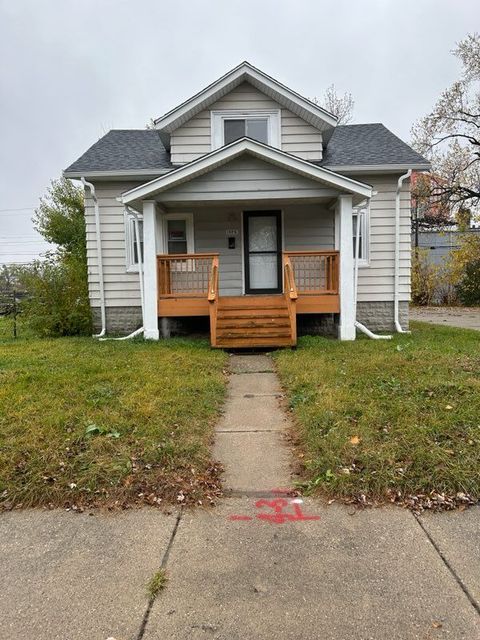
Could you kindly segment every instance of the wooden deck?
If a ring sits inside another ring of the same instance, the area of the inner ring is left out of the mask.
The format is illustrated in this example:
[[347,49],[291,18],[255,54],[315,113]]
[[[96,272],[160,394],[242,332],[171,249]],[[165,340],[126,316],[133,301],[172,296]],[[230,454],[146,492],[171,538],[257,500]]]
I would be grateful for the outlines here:
[[219,254],[204,254],[162,255],[157,257],[158,273],[158,317],[209,316],[212,347],[225,348],[241,348],[293,346],[297,343],[296,320],[298,314],[339,313],[338,275],[339,253],[334,251],[283,252],[283,293],[274,295],[219,296]]

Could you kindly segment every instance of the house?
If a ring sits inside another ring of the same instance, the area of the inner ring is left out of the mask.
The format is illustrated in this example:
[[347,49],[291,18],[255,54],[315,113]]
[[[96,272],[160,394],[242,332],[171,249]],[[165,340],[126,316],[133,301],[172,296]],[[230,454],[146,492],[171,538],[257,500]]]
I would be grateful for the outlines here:
[[147,339],[158,339],[190,318],[190,327],[209,318],[212,345],[218,348],[295,345],[298,324],[315,330],[333,326],[341,340],[354,340],[359,321],[375,332],[408,326],[408,305],[410,290],[410,207],[409,170],[428,170],[430,164],[380,123],[339,126],[334,116],[245,61],[155,121],[153,130],[111,130],[63,172],[66,177],[85,181],[89,287],[93,318],[100,332],[129,332],[141,327]]

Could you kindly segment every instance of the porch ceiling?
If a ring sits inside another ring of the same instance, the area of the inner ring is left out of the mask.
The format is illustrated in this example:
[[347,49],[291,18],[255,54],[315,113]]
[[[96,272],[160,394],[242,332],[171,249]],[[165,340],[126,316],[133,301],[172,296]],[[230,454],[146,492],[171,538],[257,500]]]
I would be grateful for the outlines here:
[[[123,203],[137,208],[141,208],[143,200],[153,200],[166,204],[193,203],[250,202],[292,202],[296,201],[311,202],[327,202],[342,194],[351,194],[355,203],[372,196],[372,187],[366,184],[310,163],[272,147],[249,139],[244,138],[208,154],[201,158],[123,194],[122,199]],[[278,174],[272,179],[263,178],[262,167],[275,167]],[[218,180],[218,170],[227,165],[231,169],[230,174]],[[243,162],[243,176],[250,176],[245,181],[234,178]],[[210,174],[208,180],[202,179],[205,174]]]

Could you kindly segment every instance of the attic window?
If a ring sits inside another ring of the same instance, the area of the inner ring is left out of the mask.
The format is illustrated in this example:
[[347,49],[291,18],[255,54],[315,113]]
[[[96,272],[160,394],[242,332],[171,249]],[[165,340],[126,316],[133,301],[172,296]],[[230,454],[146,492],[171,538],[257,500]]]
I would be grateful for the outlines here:
[[274,147],[280,148],[280,110],[276,110],[264,111],[265,110],[253,111],[226,110],[224,111],[212,111],[212,150],[229,144],[241,138],[246,137]]
[[234,141],[243,137],[248,137],[266,144],[268,144],[268,118],[238,118],[236,119],[224,119],[224,144],[226,145]]

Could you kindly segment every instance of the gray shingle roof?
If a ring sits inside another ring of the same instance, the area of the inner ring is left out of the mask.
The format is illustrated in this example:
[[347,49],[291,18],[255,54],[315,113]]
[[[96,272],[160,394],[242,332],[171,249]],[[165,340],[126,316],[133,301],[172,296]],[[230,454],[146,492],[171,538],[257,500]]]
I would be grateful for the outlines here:
[[[154,174],[175,168],[170,161],[170,155],[166,150],[156,130],[140,129],[142,130],[111,130],[86,151],[83,155],[65,170],[67,174],[72,173],[76,174],[106,171],[107,172],[150,171]],[[313,164],[338,167],[340,172],[342,166],[403,164],[408,165],[428,164],[429,162],[381,124],[374,124],[340,125],[335,128],[327,144],[322,162]]]
[[170,155],[166,150],[156,130],[144,129],[140,130],[112,130],[95,143],[78,159],[65,170],[66,173],[72,173],[104,171],[121,171],[160,170],[171,169]]
[[326,148],[321,165],[334,166],[374,165],[403,164],[409,165],[428,164],[427,160],[380,123],[367,124],[341,125],[335,127]]

